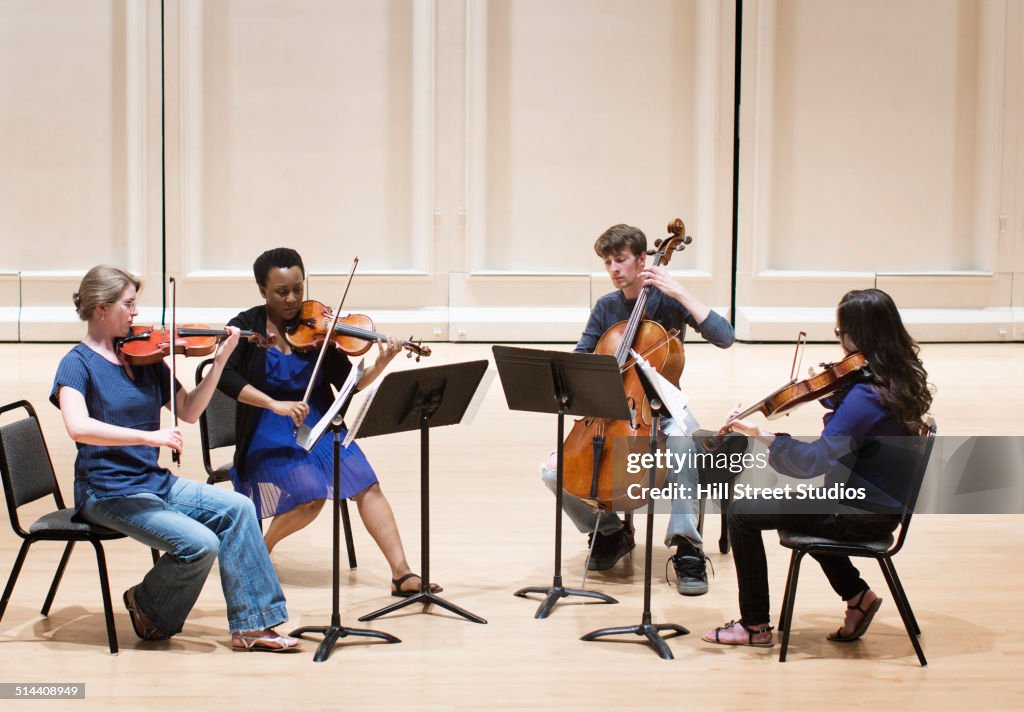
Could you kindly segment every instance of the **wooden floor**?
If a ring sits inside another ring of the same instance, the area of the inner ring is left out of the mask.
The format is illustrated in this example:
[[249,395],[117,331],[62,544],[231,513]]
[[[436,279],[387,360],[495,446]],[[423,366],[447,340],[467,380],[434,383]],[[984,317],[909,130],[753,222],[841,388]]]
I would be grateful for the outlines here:
[[[719,648],[699,641],[700,632],[737,616],[734,563],[708,544],[715,572],[708,595],[683,599],[665,580],[666,549],[655,546],[653,620],[685,625],[692,634],[670,641],[676,660],[663,662],[639,642],[580,642],[580,635],[600,627],[640,622],[644,547],[610,572],[588,579],[588,586],[619,598],[618,606],[561,603],[546,621],[532,618],[537,605],[510,595],[520,586],[550,584],[552,571],[553,499],[540,482],[537,464],[555,444],[555,417],[509,412],[496,380],[472,426],[441,429],[432,434],[431,578],[445,586],[443,597],[488,619],[482,626],[437,610],[424,615],[416,608],[371,624],[402,639],[400,646],[345,640],[325,664],[312,663],[313,641],[300,656],[242,655],[229,651],[223,599],[215,571],[181,634],[163,644],[138,642],[120,604],[115,613],[122,653],[108,655],[93,556],[86,548],[76,551],[49,619],[37,615],[60,550],[55,544],[35,546],[0,627],[0,682],[86,683],[87,699],[58,709],[319,709],[720,709],[862,707],[869,709],[1020,709],[1024,704],[1024,577],[1018,560],[1024,547],[1024,516],[919,515],[897,563],[920,623],[930,667],[921,669],[879,572],[865,566],[861,571],[886,600],[868,635],[858,643],[837,646],[824,638],[841,620],[842,606],[812,563],[807,565],[798,596],[789,660],[780,665],[776,650]],[[926,345],[922,355],[938,391],[933,411],[943,434],[1024,434],[1024,345]],[[702,344],[688,346],[684,386],[703,425],[714,427],[732,405],[756,400],[787,378],[790,348],[739,344],[725,353]],[[328,624],[330,607],[330,518],[322,515],[312,526],[280,544],[273,557],[288,599],[292,626]],[[54,408],[46,402],[55,367],[68,345],[0,345],[0,385],[4,402],[26,397],[38,406],[65,493],[69,496],[74,449]],[[409,434],[362,441],[398,516],[411,561],[419,563],[419,492],[417,436]],[[390,602],[385,561],[355,518],[358,570],[342,572],[342,622],[355,627],[357,617]],[[122,541],[107,546],[112,589],[117,596],[146,572],[150,553],[137,543]],[[564,550],[565,585],[578,586],[586,539],[567,527]],[[439,344],[429,365],[490,358],[489,345]],[[766,537],[776,612],[784,580],[786,557],[770,532]],[[818,432],[821,410],[811,405],[781,423],[780,429],[802,434]],[[197,479],[202,469],[197,429],[189,425],[182,474]],[[0,529],[0,572],[5,578],[19,542],[4,524]],[[811,346],[805,364],[836,357],[836,346]],[[718,520],[712,516],[705,531],[709,542],[718,538]],[[47,707],[3,701],[4,709]],[[196,362],[179,359],[179,370],[192,371]],[[665,527],[661,515],[655,519],[656,541]]]

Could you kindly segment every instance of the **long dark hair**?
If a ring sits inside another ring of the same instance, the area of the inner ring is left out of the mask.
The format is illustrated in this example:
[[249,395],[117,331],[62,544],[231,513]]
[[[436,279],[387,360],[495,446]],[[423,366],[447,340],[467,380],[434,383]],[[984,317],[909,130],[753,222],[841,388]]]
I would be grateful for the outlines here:
[[923,432],[924,420],[932,401],[932,392],[927,380],[927,374],[919,357],[919,346],[906,330],[895,304],[888,294],[878,289],[852,290],[843,296],[837,309],[838,328],[867,359],[873,382],[884,404],[890,407],[909,431],[915,434]]

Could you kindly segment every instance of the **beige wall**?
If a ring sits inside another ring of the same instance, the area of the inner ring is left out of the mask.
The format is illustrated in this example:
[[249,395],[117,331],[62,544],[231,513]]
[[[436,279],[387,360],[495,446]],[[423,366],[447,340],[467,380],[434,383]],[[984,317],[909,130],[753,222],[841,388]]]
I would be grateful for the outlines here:
[[[308,262],[310,296],[332,304],[355,255],[361,263],[347,306],[373,315],[382,331],[440,340],[575,340],[592,302],[611,287],[590,247],[597,234],[614,222],[629,222],[660,238],[669,219],[682,217],[695,241],[670,266],[704,300],[727,315],[731,296],[734,9],[717,0],[166,0],[165,14],[167,267],[179,280],[180,319],[218,323],[259,299],[249,271],[253,257],[268,246],[293,245]],[[846,288],[877,285],[893,291],[920,339],[1024,339],[1024,54],[1024,2],[1013,0],[746,0],[743,22],[737,329],[742,339],[789,339],[800,325],[827,339],[834,303]],[[123,264],[147,278],[143,318],[159,319],[161,251],[160,17],[158,0],[0,0],[0,296],[0,340],[74,339],[82,332],[69,303],[80,273],[100,260]]]

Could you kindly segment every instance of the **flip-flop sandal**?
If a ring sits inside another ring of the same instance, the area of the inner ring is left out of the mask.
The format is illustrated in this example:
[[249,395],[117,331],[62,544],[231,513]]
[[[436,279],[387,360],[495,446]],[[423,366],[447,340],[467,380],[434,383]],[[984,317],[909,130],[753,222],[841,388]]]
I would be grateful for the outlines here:
[[850,636],[842,636],[842,628],[837,629],[837,631],[828,635],[828,640],[835,642],[851,642],[857,640],[865,634],[875,615],[879,609],[882,603],[881,597],[875,599],[873,603],[866,609],[862,608],[863,600],[863,594],[855,607],[848,604],[848,610],[857,610],[863,614],[863,618]]
[[299,652],[299,641],[294,638],[278,635],[271,636],[263,635],[246,635],[238,633],[232,635],[231,649],[236,652],[253,652],[290,653]]
[[155,627],[146,615],[138,606],[134,598],[134,586],[124,592],[123,597],[124,604],[129,613],[130,619],[135,633],[140,639],[148,641],[159,641],[169,639],[171,636],[165,634]]
[[[420,593],[420,588],[403,590],[401,586],[403,583],[411,578],[420,578],[418,574],[414,573],[409,573],[397,579],[392,579],[392,584],[395,588],[390,592],[393,597],[407,598]],[[438,593],[444,590],[442,587],[435,583],[431,583],[428,590],[432,593]]]
[[[713,631],[714,635],[714,640],[708,638],[706,633],[701,639],[706,642],[723,645],[737,645],[764,648],[769,648],[774,647],[774,641],[762,642],[754,642],[754,635],[768,633],[774,629],[770,626],[763,626],[759,628],[751,628],[742,623],[742,621],[733,620],[723,626],[717,628]],[[747,634],[747,642],[737,641],[728,641],[720,639],[720,633],[724,630],[730,629],[736,626],[740,626]]]

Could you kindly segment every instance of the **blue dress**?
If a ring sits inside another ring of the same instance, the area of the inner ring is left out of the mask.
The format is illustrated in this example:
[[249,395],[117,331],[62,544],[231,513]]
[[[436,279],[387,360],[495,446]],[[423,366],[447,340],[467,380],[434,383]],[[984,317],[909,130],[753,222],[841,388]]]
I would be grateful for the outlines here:
[[[260,519],[279,515],[309,501],[333,498],[333,434],[325,433],[309,453],[296,443],[292,419],[263,409],[245,459],[245,478],[233,466],[229,474],[236,490],[252,499]],[[267,382],[263,392],[276,400],[299,401],[303,398],[315,361],[270,348],[266,353]],[[351,498],[378,481],[373,469],[355,442],[341,450],[341,498]],[[310,412],[306,422],[311,428],[331,405],[314,395],[310,402]],[[347,431],[343,427],[341,436],[343,440]]]

